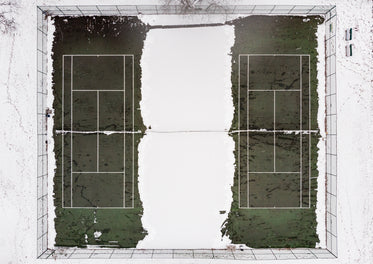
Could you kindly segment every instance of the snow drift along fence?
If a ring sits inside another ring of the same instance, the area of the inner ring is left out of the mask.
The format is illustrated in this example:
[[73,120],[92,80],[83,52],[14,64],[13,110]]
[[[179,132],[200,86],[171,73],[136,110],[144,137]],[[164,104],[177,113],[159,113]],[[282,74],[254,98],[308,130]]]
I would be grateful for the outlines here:
[[[113,5],[97,6],[37,6],[37,139],[38,143],[37,150],[37,257],[42,259],[53,258],[116,258],[129,259],[133,258],[154,259],[158,258],[168,259],[185,258],[198,259],[202,258],[255,260],[266,259],[321,259],[337,257],[337,126],[336,71],[336,6],[322,5],[197,5],[195,9],[186,9],[179,5]],[[181,14],[192,14],[227,15],[233,14],[252,15],[320,15],[325,17],[326,34],[325,38],[326,54],[326,67],[325,71],[326,77],[326,119],[327,128],[326,151],[326,178],[327,182],[326,195],[326,249],[256,249],[240,251],[203,249],[197,250],[179,250],[175,249],[153,250],[123,249],[86,249],[53,247],[51,240],[48,245],[48,198],[52,200],[52,194],[48,192],[48,176],[53,178],[53,175],[48,175],[47,134],[46,100],[48,95],[46,78],[47,72],[47,57],[47,34],[48,30],[46,16],[82,16],[103,15],[108,16],[113,15],[118,16],[137,15],[141,14],[148,15]]]

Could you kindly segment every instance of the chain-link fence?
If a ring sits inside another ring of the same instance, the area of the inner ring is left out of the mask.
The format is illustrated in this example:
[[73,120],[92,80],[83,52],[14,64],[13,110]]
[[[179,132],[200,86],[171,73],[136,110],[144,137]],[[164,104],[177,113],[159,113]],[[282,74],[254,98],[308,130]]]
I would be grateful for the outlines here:
[[[337,254],[337,154],[337,125],[336,90],[336,8],[328,5],[198,5],[193,9],[187,9],[179,5],[119,5],[93,6],[38,6],[37,11],[37,106],[38,136],[37,193],[37,258],[112,258],[133,259],[137,258],[150,259],[171,259],[184,258],[199,259],[204,258],[213,259],[259,259],[314,259],[335,258]],[[172,250],[168,249],[160,250],[119,249],[83,249],[58,247],[54,248],[48,248],[48,197],[52,198],[52,194],[48,194],[48,178],[54,175],[48,175],[47,134],[47,110],[46,106],[47,94],[47,70],[52,70],[47,68],[47,16],[83,16],[104,15],[127,16],[140,14],[147,15],[185,14],[232,15],[236,14],[249,15],[321,15],[325,17],[326,34],[325,38],[326,52],[326,112],[327,122],[326,159],[327,193],[326,219],[327,245],[326,249],[253,249],[240,251],[203,249],[197,250]]]
[[336,23],[337,19],[336,14],[336,8],[332,8],[327,14],[325,23],[326,29],[325,43],[326,49],[326,119],[327,135],[326,142],[326,167],[327,179],[326,202],[327,200],[326,209],[326,226],[327,248],[335,255],[337,255],[337,99],[336,92],[337,94],[336,85]]
[[[48,160],[47,149],[47,116],[46,111],[47,89],[47,22],[44,18],[43,11],[40,7],[37,10],[37,123],[38,121],[37,130],[37,140],[38,144],[37,149],[37,252],[38,256],[45,252],[48,246],[48,187],[48,171],[47,164]],[[51,178],[54,175],[49,175]]]

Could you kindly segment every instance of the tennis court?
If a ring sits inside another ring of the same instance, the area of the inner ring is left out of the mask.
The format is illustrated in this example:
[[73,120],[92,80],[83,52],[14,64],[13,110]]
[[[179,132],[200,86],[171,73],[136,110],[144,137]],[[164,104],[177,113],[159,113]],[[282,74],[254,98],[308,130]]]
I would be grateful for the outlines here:
[[310,59],[309,54],[239,54],[238,99],[238,120],[239,124],[238,139],[239,143],[238,154],[239,208],[262,209],[287,209],[310,208],[311,176],[311,126]]
[[136,133],[134,123],[135,118],[134,103],[134,55],[121,54],[115,55],[80,55],[63,55],[62,62],[62,111],[63,115],[62,122],[62,203],[64,208],[134,208],[134,137]]

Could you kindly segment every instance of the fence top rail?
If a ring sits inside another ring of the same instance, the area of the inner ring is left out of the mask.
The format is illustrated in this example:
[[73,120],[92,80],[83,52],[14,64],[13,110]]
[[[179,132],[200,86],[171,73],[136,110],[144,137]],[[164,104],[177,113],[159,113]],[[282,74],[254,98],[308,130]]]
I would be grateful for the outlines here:
[[275,14],[279,15],[284,14],[288,15],[301,14],[322,14],[324,15],[336,7],[332,5],[233,5],[203,4],[198,4],[191,8],[187,8],[182,5],[69,5],[47,6],[37,6],[41,11],[53,15],[57,14],[62,15],[81,15],[85,13],[89,14],[90,12],[102,14],[113,12],[121,15],[132,14],[166,14],[170,15],[175,14]]

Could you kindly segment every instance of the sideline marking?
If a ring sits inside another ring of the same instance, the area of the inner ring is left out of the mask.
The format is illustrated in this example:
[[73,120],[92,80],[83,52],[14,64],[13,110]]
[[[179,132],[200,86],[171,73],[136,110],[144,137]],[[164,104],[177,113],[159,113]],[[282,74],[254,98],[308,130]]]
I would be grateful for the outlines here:
[[[250,74],[249,68],[250,58],[251,57],[247,56],[247,108],[246,112],[247,118],[247,126],[246,124],[247,129],[250,129],[249,116],[250,112],[249,107],[250,107],[249,98],[250,85],[249,80],[249,72]],[[246,157],[247,165],[247,172],[251,169],[249,167],[250,165],[250,159],[249,152],[250,154],[249,135],[249,131],[247,134],[247,159]],[[247,186],[246,185],[247,193],[247,207],[250,207],[249,200],[250,202],[250,190],[249,186],[250,184],[250,180],[249,173],[247,173]]]
[[[302,204],[303,198],[302,196],[303,190],[302,191],[303,186],[302,182],[303,178],[302,161],[302,135],[300,135],[300,207],[303,207],[303,202]],[[299,93],[300,99],[299,98],[300,103],[300,130],[302,130],[302,90],[302,56],[298,57],[300,58],[299,63],[300,63],[299,67],[300,75],[300,95]]]
[[[64,130],[64,91],[65,87],[64,80],[64,69],[65,71],[64,64],[64,57],[62,57],[62,113],[61,117],[62,115],[61,121],[62,119],[62,130]],[[62,187],[61,185],[62,191],[62,208],[64,205],[64,134],[62,134],[62,143],[61,141],[62,149],[62,162],[61,160],[62,166]]]
[[277,172],[276,171],[276,90],[274,90],[273,93],[273,171]]
[[[96,167],[97,173],[99,170],[99,133],[96,133],[97,137],[97,152],[96,163],[97,161]],[[97,131],[99,131],[99,92],[98,90],[96,94],[97,98],[96,98],[97,100],[97,127]]]
[[[70,168],[70,197],[71,201],[70,202],[72,208],[73,204],[73,189],[72,187],[73,183],[72,179],[73,163],[73,134],[71,134],[71,139],[70,137],[71,143],[70,141],[71,150],[71,154],[70,152],[71,158],[70,156],[71,161]],[[71,80],[70,95],[71,107],[70,113],[71,111],[71,130],[73,130],[73,91],[72,93],[73,87],[73,57],[71,57]]]
[[[309,134],[309,201],[308,208],[312,207],[311,206],[311,154],[312,156],[311,149],[311,134]],[[310,76],[311,78],[310,71],[311,73],[310,55],[308,58],[308,62],[309,80],[309,97],[308,95],[309,103],[309,130],[311,130],[311,113],[312,115],[311,108],[311,87]]]
[[[126,188],[125,179],[126,176],[125,175],[126,166],[125,159],[125,145],[126,147],[125,139],[126,141],[125,133],[123,133],[123,167],[124,174],[123,172],[123,207],[125,207],[125,192]],[[123,128],[124,132],[126,130],[125,125],[125,114],[126,116],[125,107],[125,72],[126,68],[125,61],[126,56],[123,56],[123,95],[123,115],[124,119],[123,124]]]
[[[132,55],[132,131],[134,131],[134,121],[135,123],[134,114],[134,58]],[[132,208],[134,208],[134,151],[134,135],[132,135]]]
[[[240,134],[242,133],[238,132],[238,144],[237,142],[238,150],[238,200],[239,208],[241,208],[241,199],[240,195],[241,187],[240,181],[241,175],[241,169],[240,162],[241,158],[240,151]],[[240,92],[241,88],[240,81],[240,75],[241,55],[239,55],[238,64],[238,128],[240,132],[241,127],[240,124]]]

